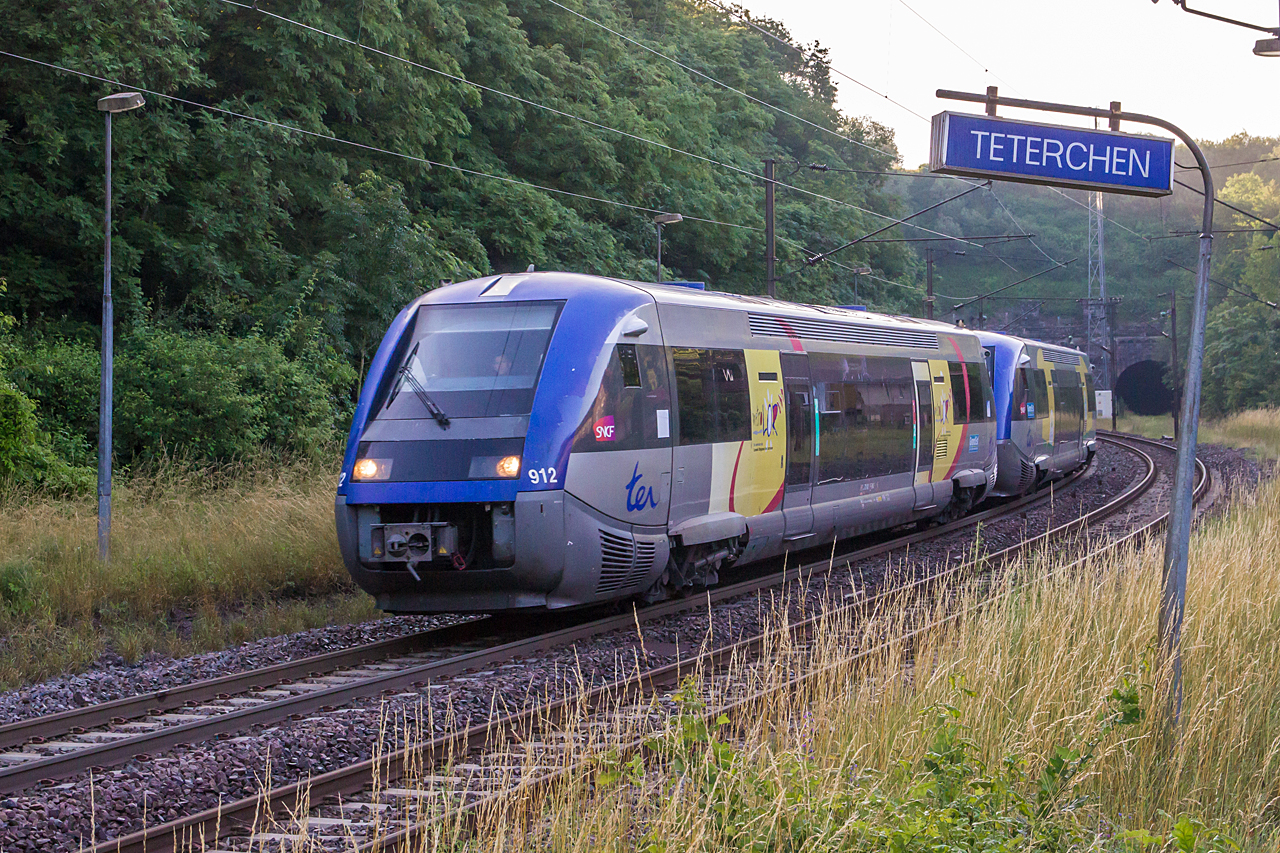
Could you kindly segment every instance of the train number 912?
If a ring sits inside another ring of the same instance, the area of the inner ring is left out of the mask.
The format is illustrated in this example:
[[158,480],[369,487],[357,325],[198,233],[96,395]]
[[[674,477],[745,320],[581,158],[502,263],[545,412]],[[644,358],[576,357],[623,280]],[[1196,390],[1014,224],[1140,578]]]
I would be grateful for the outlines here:
[[548,468],[532,469],[527,472],[529,478],[532,484],[536,485],[543,484],[553,484],[558,483],[556,468]]

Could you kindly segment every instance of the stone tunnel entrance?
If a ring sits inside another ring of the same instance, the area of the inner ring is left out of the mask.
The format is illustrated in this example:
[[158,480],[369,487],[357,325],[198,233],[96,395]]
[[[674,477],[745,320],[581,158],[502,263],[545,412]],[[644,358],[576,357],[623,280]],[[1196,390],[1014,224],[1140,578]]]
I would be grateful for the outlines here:
[[1146,416],[1167,414],[1172,412],[1175,402],[1174,392],[1165,385],[1163,379],[1168,366],[1162,362],[1151,360],[1143,360],[1130,365],[1119,376],[1115,386],[1115,392],[1128,410],[1136,414]]

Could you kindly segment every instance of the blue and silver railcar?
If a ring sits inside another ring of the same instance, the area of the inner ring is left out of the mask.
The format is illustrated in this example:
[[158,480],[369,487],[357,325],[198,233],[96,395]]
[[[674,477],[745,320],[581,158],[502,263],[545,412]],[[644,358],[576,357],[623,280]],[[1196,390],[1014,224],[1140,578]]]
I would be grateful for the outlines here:
[[998,470],[994,495],[1021,495],[1047,480],[1059,477],[1085,464],[1096,450],[1096,405],[1091,367],[1086,355],[1077,350],[980,330],[977,334],[983,345],[998,407],[996,423],[998,455]]
[[941,324],[691,289],[562,273],[529,273],[488,277],[440,288],[416,300],[394,320],[372,364],[353,422],[336,502],[339,542],[351,575],[387,611],[414,612],[561,608],[714,583],[721,568],[867,531],[964,511],[988,492],[996,477],[996,410],[977,335]]

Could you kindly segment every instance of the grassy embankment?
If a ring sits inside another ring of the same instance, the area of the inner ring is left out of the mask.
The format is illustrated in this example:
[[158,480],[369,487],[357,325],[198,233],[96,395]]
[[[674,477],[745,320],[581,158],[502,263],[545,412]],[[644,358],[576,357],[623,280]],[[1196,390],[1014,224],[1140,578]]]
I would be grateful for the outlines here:
[[[1239,413],[1220,420],[1207,420],[1201,422],[1198,432],[1198,442],[1203,443],[1213,443],[1256,450],[1261,456],[1280,459],[1280,409],[1262,409]],[[1142,416],[1127,414],[1117,418],[1118,430],[1157,439],[1174,434],[1172,416]],[[1100,421],[1100,427],[1109,428],[1109,421]]]
[[[781,692],[723,725],[704,727],[691,700],[669,736],[651,742],[644,753],[611,756],[599,743],[567,752],[571,760],[596,755],[591,767],[536,806],[522,797],[487,810],[474,836],[449,822],[422,849],[597,851],[845,850],[858,851],[1230,851],[1271,853],[1280,848],[1280,573],[1265,555],[1280,553],[1280,481],[1271,481],[1198,531],[1192,547],[1183,649],[1185,691],[1180,742],[1173,746],[1164,733],[1156,624],[1161,576],[1161,543],[1105,558],[1079,571],[1046,571],[1045,565],[1023,565],[1019,580],[998,582],[995,591],[1009,593],[957,622],[850,667],[851,649],[869,649],[902,632],[903,606],[886,607],[880,621],[857,628],[833,618],[808,651],[777,643],[758,687],[778,685],[810,667],[832,667],[806,688]],[[934,598],[922,605],[934,620],[950,610]],[[972,588],[957,595],[971,607],[981,594]]]
[[95,496],[70,499],[15,493],[0,496],[0,684],[6,686],[83,668],[105,651],[115,651],[131,662],[150,652],[177,655],[222,648],[245,640],[335,623],[371,618],[375,612],[368,597],[354,592],[337,552],[332,505],[335,477],[326,460],[282,462],[265,458],[215,470],[170,463],[118,478],[113,489],[112,559],[105,566],[97,558]]

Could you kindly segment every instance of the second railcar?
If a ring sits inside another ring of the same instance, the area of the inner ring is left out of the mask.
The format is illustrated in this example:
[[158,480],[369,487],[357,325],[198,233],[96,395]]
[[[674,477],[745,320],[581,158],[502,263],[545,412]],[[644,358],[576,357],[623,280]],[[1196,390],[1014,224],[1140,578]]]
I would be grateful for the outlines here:
[[996,418],[998,469],[993,495],[1022,495],[1046,480],[1061,476],[1087,463],[1096,449],[1096,404],[1092,372],[1088,357],[1078,350],[981,330],[977,334],[983,346],[997,403]]
[[421,297],[397,317],[373,363],[354,420],[336,505],[340,548],[353,577],[385,610],[398,612],[477,611],[575,606],[714,583],[721,568],[879,528],[963,512],[987,493],[996,480],[995,407],[977,335],[947,325],[743,296],[561,273],[493,276],[440,288]]

